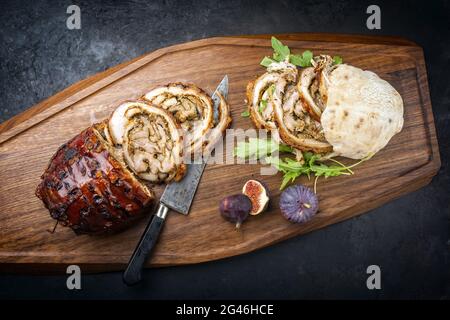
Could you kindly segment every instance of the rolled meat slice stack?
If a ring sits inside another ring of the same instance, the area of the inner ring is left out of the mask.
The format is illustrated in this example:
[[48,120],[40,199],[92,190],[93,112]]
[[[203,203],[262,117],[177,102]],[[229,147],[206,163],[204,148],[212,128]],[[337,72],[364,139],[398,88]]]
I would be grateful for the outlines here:
[[214,127],[214,112],[212,99],[201,89],[192,84],[171,83],[164,86],[160,86],[155,88],[143,96],[143,99],[166,110],[172,114],[184,131],[185,140],[184,144],[186,156],[196,157],[201,154],[207,142],[205,138],[210,129]]
[[316,153],[326,153],[332,150],[331,145],[326,141],[323,129],[319,121],[316,120],[302,102],[295,82],[288,82],[280,80],[278,81],[274,97],[275,117],[280,137],[282,141],[296,149],[304,151],[312,151]]
[[265,129],[270,131],[276,129],[276,126],[274,114],[274,104],[273,97],[278,81],[281,81],[282,83],[296,81],[298,72],[296,66],[286,62],[281,62],[279,63],[273,63],[268,67],[268,71],[253,81],[249,82],[246,92],[248,107],[251,119],[256,127],[260,129]]
[[331,57],[327,55],[321,55],[313,59],[312,62],[315,66],[306,68],[302,71],[297,87],[300,94],[300,97],[305,108],[315,120],[320,121],[322,113],[326,107],[328,99],[328,87],[330,83],[329,76],[331,73],[337,66],[333,65],[333,61]]
[[[276,139],[281,138],[282,142],[287,144],[298,150],[307,150],[321,153],[326,152],[331,150],[331,146],[326,142],[320,122],[316,120],[312,113],[303,104],[297,89],[298,75],[297,67],[287,62],[280,62],[270,64],[267,72],[248,84],[247,89],[247,96],[249,111],[253,122],[257,128],[262,128],[272,132],[272,136]],[[301,152],[297,153],[301,158]]]
[[137,218],[142,216],[145,208],[153,202],[154,194],[144,184],[137,180],[134,176],[120,160],[114,147],[107,142],[106,131],[106,123],[100,123],[88,128],[60,147],[50,161],[47,169],[41,177],[41,181],[36,190],[36,194],[43,202],[45,206],[50,212],[51,217],[57,220],[62,224],[70,227],[78,234],[98,234],[121,230]]
[[168,182],[172,180],[178,181],[184,176],[186,168],[183,162],[183,137],[179,126],[171,114],[160,108],[140,101],[124,102],[115,110],[109,120],[109,132],[113,143],[122,149],[124,160],[131,170],[140,178],[153,183],[157,183]]

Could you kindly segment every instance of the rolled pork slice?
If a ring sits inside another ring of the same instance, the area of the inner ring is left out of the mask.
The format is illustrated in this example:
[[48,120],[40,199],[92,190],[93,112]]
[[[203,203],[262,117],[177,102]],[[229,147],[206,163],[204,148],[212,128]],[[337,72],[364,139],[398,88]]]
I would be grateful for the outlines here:
[[219,99],[219,103],[217,113],[214,117],[213,123],[213,127],[207,132],[205,142],[203,145],[204,150],[203,154],[209,155],[216,145],[223,137],[226,130],[230,125],[232,121],[231,113],[229,105],[223,96],[219,92],[215,92]]
[[277,63],[273,63],[268,67],[268,71],[253,81],[248,83],[246,93],[247,97],[248,109],[251,119],[256,127],[260,129],[265,129],[269,131],[276,129],[273,94],[275,90],[276,83],[281,79],[283,81],[296,81],[298,72],[295,66],[286,62],[281,62]]
[[286,144],[296,149],[303,151],[312,151],[316,153],[326,153],[332,150],[331,145],[327,142],[320,122],[315,120],[300,99],[300,95],[295,82],[285,78],[280,78],[276,84],[274,94],[275,118],[281,140]]
[[333,63],[333,59],[329,56],[325,55],[320,55],[312,60],[314,67],[309,67],[302,70],[300,76],[297,86],[300,96],[300,98],[305,108],[315,120],[320,121],[321,116],[326,107],[328,99],[328,88],[330,84],[329,76],[336,67]]
[[186,167],[183,161],[183,136],[179,126],[173,116],[167,111],[161,108],[143,101],[130,101],[122,104],[114,111],[109,120],[108,124],[111,140],[121,149],[124,160],[131,170],[141,179],[154,183],[160,183],[172,181],[178,181],[185,175]]
[[167,85],[156,87],[143,96],[143,99],[166,110],[172,114],[183,130],[185,139],[184,143],[186,156],[196,157],[201,154],[206,143],[205,138],[209,130],[214,127],[213,103],[211,97],[201,89],[192,84],[175,83],[171,83]]

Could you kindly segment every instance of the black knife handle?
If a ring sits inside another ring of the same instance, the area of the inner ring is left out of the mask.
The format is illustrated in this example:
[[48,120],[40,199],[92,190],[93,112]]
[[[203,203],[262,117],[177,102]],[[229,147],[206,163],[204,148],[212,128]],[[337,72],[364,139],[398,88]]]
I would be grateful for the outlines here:
[[160,232],[163,226],[168,209],[164,204],[160,203],[157,213],[153,217],[151,221],[147,226],[133,254],[130,259],[127,267],[123,275],[123,279],[124,283],[130,286],[136,284],[141,281],[141,275],[145,263],[156,243]]

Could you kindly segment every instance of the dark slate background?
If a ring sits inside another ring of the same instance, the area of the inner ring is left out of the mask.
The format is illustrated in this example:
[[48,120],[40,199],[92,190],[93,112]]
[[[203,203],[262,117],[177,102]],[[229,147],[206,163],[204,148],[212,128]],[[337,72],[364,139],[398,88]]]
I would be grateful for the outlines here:
[[[430,185],[359,217],[252,253],[233,258],[191,266],[154,269],[145,272],[145,281],[140,287],[128,288],[122,284],[120,273],[83,275],[81,291],[65,290],[65,276],[0,275],[0,298],[210,298],[446,298],[450,297],[449,274],[449,200],[450,50],[450,1],[422,1],[415,4],[410,1],[374,1],[382,10],[382,30],[371,31],[366,28],[366,8],[372,1],[256,1],[122,1],[73,1],[81,7],[82,30],[67,30],[66,25],[66,8],[72,1],[1,1],[0,20],[0,121],[4,121],[83,78],[158,48],[195,39],[219,35],[295,32],[325,32],[379,34],[403,36],[420,44],[425,51],[431,95],[443,166]],[[366,287],[366,266],[376,264],[382,268],[382,291],[369,291]]]

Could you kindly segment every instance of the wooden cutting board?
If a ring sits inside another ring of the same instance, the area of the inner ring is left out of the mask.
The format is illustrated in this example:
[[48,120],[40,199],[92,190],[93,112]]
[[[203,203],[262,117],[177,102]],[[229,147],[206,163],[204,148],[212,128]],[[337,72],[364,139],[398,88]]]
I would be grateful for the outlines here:
[[[427,80],[423,51],[416,44],[400,38],[320,34],[276,35],[296,53],[308,49],[317,54],[341,55],[347,63],[374,71],[387,80],[398,90],[404,99],[405,121],[403,130],[391,140],[387,147],[370,160],[357,167],[355,175],[318,180],[320,212],[311,222],[299,225],[288,222],[281,215],[278,208],[281,175],[260,176],[260,165],[208,165],[202,179],[189,216],[170,213],[153,257],[148,261],[148,266],[176,265],[202,262],[245,253],[349,218],[379,206],[395,198],[426,185],[437,172],[440,162]],[[106,118],[121,101],[139,97],[155,85],[175,81],[192,82],[211,93],[226,73],[230,78],[229,102],[232,108],[233,128],[252,128],[250,119],[239,116],[245,108],[245,89],[247,82],[265,71],[259,64],[262,57],[272,53],[268,35],[254,36],[209,38],[164,48],[130,61],[80,82],[0,125],[0,269],[7,272],[22,271],[63,270],[67,264],[80,264],[83,271],[92,272],[123,269],[144,229],[150,215],[122,233],[108,236],[77,236],[68,228],[59,227],[54,234],[47,232],[54,224],[43,204],[34,195],[35,187],[50,158],[60,145],[94,122]],[[258,178],[266,182],[272,195],[271,209],[261,215],[249,218],[238,231],[218,214],[218,203],[224,196],[238,193],[248,178]],[[303,177],[298,181],[311,187],[312,183]],[[156,192],[160,194],[163,187],[157,187]]]

